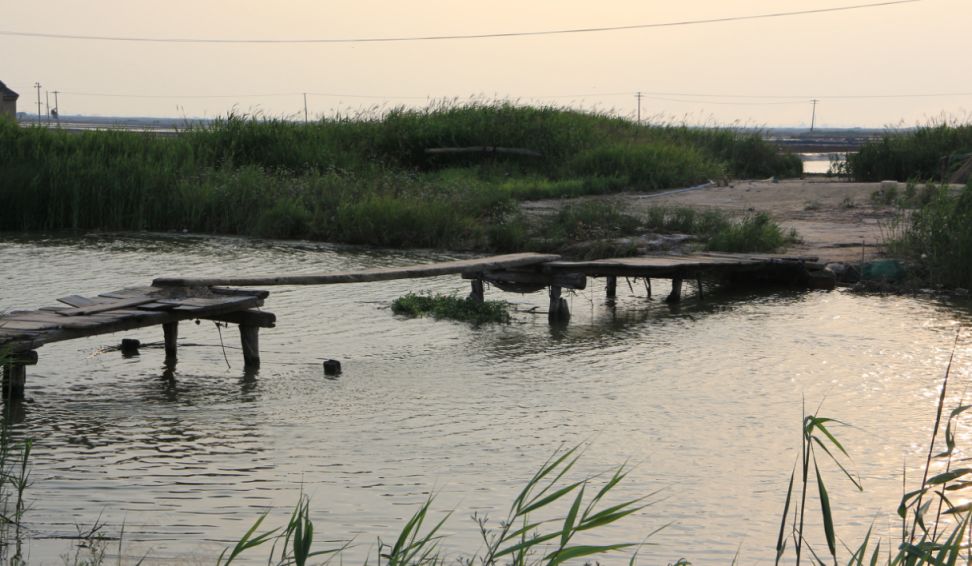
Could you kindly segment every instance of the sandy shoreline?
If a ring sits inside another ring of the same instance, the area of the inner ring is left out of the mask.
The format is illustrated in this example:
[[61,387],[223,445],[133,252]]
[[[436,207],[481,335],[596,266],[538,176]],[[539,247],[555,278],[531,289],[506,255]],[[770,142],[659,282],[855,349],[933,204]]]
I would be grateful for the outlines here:
[[[653,193],[632,193],[584,198],[620,201],[630,212],[637,213],[653,206],[686,206],[699,209],[712,208],[739,214],[761,211],[769,212],[783,227],[796,229],[802,242],[787,249],[787,255],[817,256],[822,261],[860,262],[863,254],[866,260],[881,255],[883,241],[894,214],[893,207],[872,204],[871,195],[880,188],[881,183],[860,183],[835,181],[828,179],[794,179],[778,181],[738,181],[726,186],[710,186]],[[522,204],[524,209],[533,212],[558,209],[568,200],[542,200]]]

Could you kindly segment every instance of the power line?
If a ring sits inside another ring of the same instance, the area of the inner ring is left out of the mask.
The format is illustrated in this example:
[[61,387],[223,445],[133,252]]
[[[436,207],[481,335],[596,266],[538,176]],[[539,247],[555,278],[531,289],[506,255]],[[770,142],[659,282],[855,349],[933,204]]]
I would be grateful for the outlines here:
[[475,34],[461,34],[418,36],[283,39],[237,39],[199,38],[160,38],[129,36],[88,35],[0,30],[0,36],[7,36],[72,40],[159,43],[218,44],[317,44],[340,43],[377,43],[483,39],[610,32],[733,22],[837,12],[865,9],[920,2],[925,0],[889,0],[881,2],[826,8],[691,20],[628,25],[515,32],[502,32]]
[[59,91],[63,94],[75,96],[92,97],[135,98],[162,99],[179,99],[194,98],[201,99],[210,98],[214,99],[225,98],[263,98],[293,96],[298,96],[302,93],[261,93],[239,94],[196,95],[190,94],[164,94],[160,95],[129,93],[82,92],[72,91]]
[[[221,99],[244,98],[298,97],[303,95],[336,98],[353,98],[387,100],[431,100],[460,99],[465,98],[459,96],[362,94],[303,91],[293,92],[222,94],[156,94],[60,91],[61,94],[86,97],[133,98],[160,99]],[[717,104],[730,105],[769,105],[804,104],[808,95],[762,95],[689,93],[636,91],[635,96],[640,92],[641,98],[683,103]],[[954,92],[950,93],[905,93],[899,94],[819,95],[815,97],[820,100],[859,99],[881,99],[937,97],[961,97],[972,96],[972,92]],[[518,99],[536,100],[566,98],[586,98],[624,96],[632,96],[632,91],[620,92],[584,93],[550,95],[521,95]],[[758,102],[750,102],[743,100],[728,100],[733,98],[758,100]],[[700,98],[704,100],[694,100],[677,97]],[[723,100],[706,100],[712,98],[718,98]]]
[[725,101],[703,100],[692,100],[663,97],[649,96],[642,93],[642,98],[654,100],[692,104],[709,104],[718,105],[741,106],[761,106],[805,104],[804,100],[794,101],[755,102],[741,101]]

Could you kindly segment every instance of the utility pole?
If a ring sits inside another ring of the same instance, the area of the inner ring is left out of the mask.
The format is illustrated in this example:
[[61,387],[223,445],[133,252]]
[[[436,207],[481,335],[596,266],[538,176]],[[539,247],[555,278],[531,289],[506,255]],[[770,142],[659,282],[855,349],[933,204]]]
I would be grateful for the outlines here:
[[34,86],[37,91],[37,115],[38,125],[41,121],[41,106],[40,91],[42,86],[39,82],[35,82]]
[[810,133],[813,133],[815,125],[815,114],[816,106],[819,101],[820,100],[813,98],[815,99],[811,99],[812,105],[812,115]]
[[45,102],[46,116],[46,120],[49,124],[50,122],[51,117],[50,110],[50,104],[49,100],[50,96],[48,91],[45,90]]
[[54,109],[56,114],[56,118],[59,124],[60,112],[58,97],[59,91],[55,90],[53,93],[55,98],[55,102]]
[[637,123],[641,125],[641,103],[643,96],[642,92],[638,91],[635,96],[637,100]]
[[304,109],[305,121],[305,125],[308,121],[308,117],[307,100],[307,92],[303,93]]

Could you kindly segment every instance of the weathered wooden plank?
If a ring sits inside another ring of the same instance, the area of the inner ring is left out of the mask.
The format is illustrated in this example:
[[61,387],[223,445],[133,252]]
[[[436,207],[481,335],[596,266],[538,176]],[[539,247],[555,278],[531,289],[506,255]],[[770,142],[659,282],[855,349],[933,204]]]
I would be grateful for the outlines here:
[[511,283],[529,285],[538,285],[544,287],[554,285],[564,288],[578,290],[586,289],[587,277],[582,273],[563,272],[549,273],[542,273],[527,271],[504,270],[470,274],[463,274],[462,277],[468,279],[481,279],[494,284]]
[[55,299],[62,303],[70,305],[72,307],[83,307],[93,305],[96,301],[89,298],[78,295],[72,295],[68,296]]
[[548,262],[542,266],[543,271],[551,273],[579,272],[591,276],[619,276],[669,278],[695,275],[700,272],[730,272],[757,269],[768,264],[766,260],[760,260],[740,255],[735,256],[729,255],[715,257],[695,254],[687,255],[646,256],[585,261],[560,261]]
[[0,344],[11,345],[15,351],[38,348],[44,344],[83,337],[93,336],[198,318],[212,318],[223,314],[252,309],[263,305],[263,300],[254,296],[246,297],[232,297],[230,305],[223,301],[207,306],[196,307],[190,310],[148,311],[131,308],[108,311],[86,315],[60,316],[61,323],[59,327],[40,330],[5,329],[0,326]]
[[217,297],[193,297],[159,300],[158,302],[162,304],[174,305],[174,310],[195,310],[206,307],[224,305],[229,306],[252,300],[255,297],[245,296],[221,296]]
[[0,327],[0,342],[3,342],[17,338],[20,338],[25,336],[29,336],[31,334],[26,332],[21,329],[5,328]]
[[163,290],[153,286],[141,286],[139,287],[133,287],[105,293],[102,293],[97,296],[101,297],[115,299],[128,299],[151,295]]
[[51,306],[41,307],[38,310],[40,311],[56,313],[61,311],[68,310],[69,307]]
[[58,325],[51,322],[14,319],[2,319],[0,322],[0,328],[16,330],[39,331],[49,329],[58,328]]
[[252,310],[247,310],[207,316],[201,318],[249,326],[254,326],[264,328],[271,328],[275,327],[276,317],[274,313]]
[[138,309],[143,310],[155,311],[160,310],[171,310],[178,306],[178,303],[171,303],[154,302],[136,306]]
[[248,296],[254,296],[261,299],[266,299],[269,295],[269,291],[248,289],[234,289],[222,287],[212,287],[207,289],[212,293],[220,295],[239,296],[243,295]]
[[218,286],[317,285],[381,281],[499,270],[507,268],[541,264],[560,259],[560,256],[549,254],[522,253],[489,257],[400,267],[367,269],[358,271],[296,275],[272,275],[245,277],[219,277],[197,278],[164,277],[155,279],[152,285],[159,286]]
[[57,311],[59,315],[68,316],[74,316],[87,315],[99,313],[131,307],[149,303],[156,302],[157,298],[153,297],[140,296],[135,298],[114,301],[106,303],[99,303],[91,306],[68,309]]

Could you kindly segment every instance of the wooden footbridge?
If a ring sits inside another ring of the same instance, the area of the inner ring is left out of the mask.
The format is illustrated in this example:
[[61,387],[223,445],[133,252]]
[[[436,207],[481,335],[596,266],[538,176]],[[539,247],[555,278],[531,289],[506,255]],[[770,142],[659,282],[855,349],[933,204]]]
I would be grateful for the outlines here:
[[674,255],[608,259],[581,262],[561,260],[557,255],[525,253],[394,268],[382,268],[336,273],[237,277],[185,278],[164,277],[155,279],[151,286],[128,288],[91,297],[73,295],[56,299],[62,304],[33,310],[10,311],[0,315],[0,352],[6,356],[2,384],[3,399],[23,398],[27,366],[37,364],[37,348],[49,343],[159,325],[163,328],[166,359],[176,359],[178,327],[180,321],[204,319],[238,324],[245,366],[259,367],[259,328],[274,328],[276,315],[259,310],[270,292],[235,288],[240,287],[288,285],[319,285],[381,281],[458,274],[471,281],[471,300],[484,300],[484,282],[511,292],[534,292],[548,287],[550,299],[549,322],[562,324],[570,318],[562,289],[585,289],[588,277],[606,277],[608,298],[614,298],[618,277],[644,278],[650,291],[651,278],[672,279],[668,302],[679,302],[685,279],[697,279],[701,295],[701,277],[720,276],[734,279],[765,280],[805,287],[833,287],[833,276],[811,258],[713,254]]

